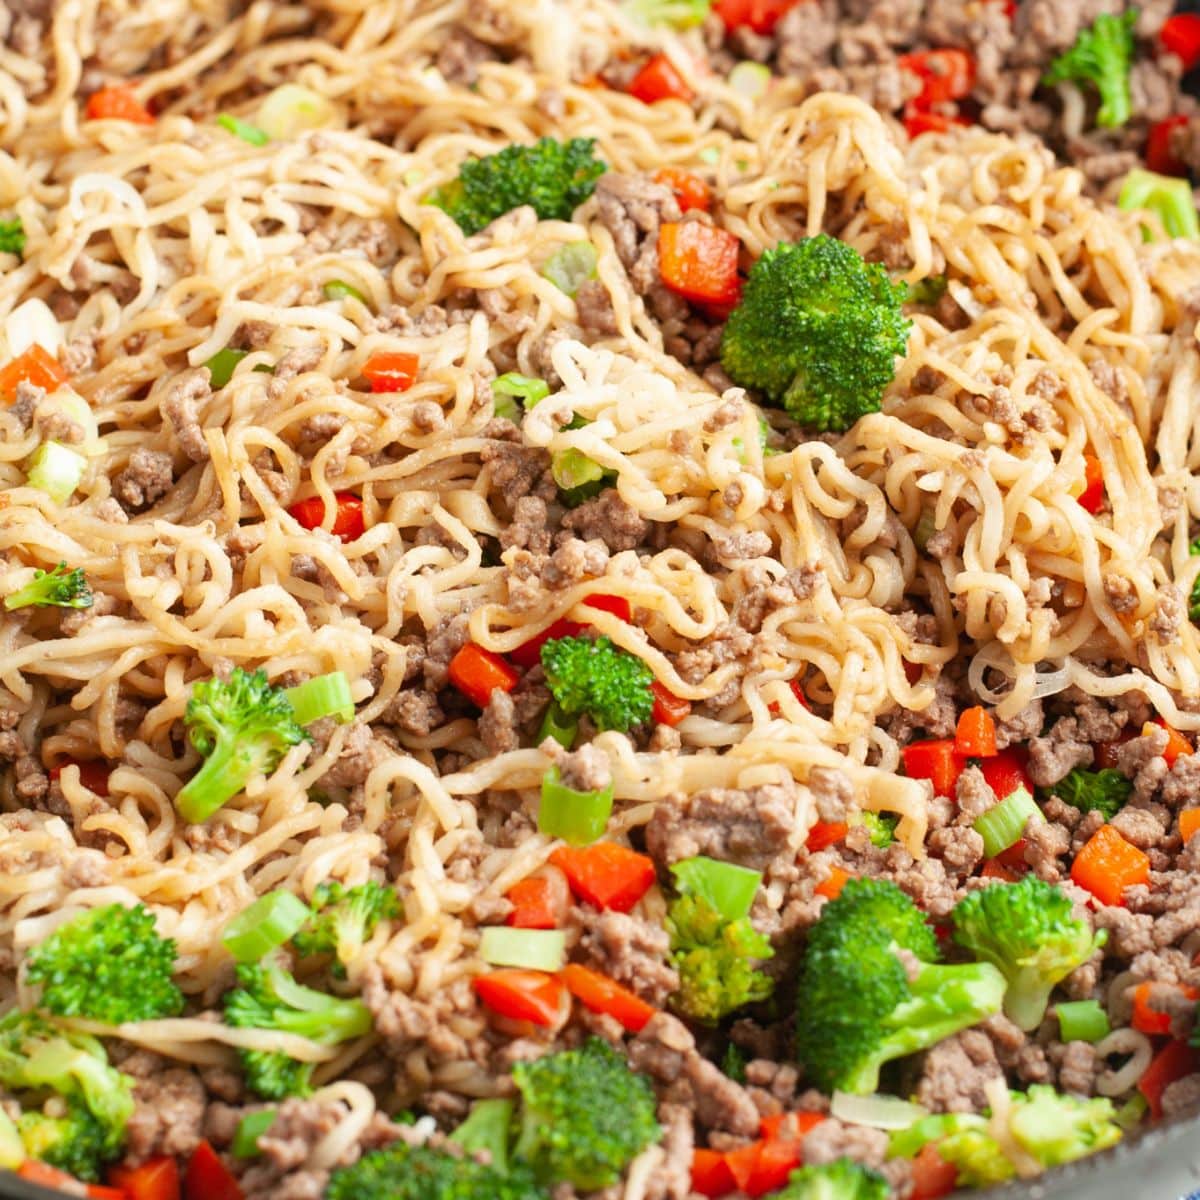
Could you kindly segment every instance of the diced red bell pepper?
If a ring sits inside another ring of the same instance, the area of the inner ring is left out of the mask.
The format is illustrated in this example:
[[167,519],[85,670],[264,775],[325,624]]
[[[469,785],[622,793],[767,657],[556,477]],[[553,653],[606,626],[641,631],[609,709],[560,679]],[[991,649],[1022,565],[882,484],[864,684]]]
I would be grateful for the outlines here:
[[613,615],[623,622],[628,623],[632,622],[632,610],[628,597],[598,593],[586,596],[582,602],[583,606],[593,608]]
[[[1168,766],[1172,767],[1177,759],[1182,756],[1191,755],[1194,749],[1189,739],[1166,723],[1162,718],[1156,718],[1153,723],[1166,730],[1168,734],[1168,743],[1162,755]],[[1149,726],[1145,726],[1143,730],[1144,734]]]
[[656,679],[651,685],[654,701],[652,712],[652,719],[655,723],[671,726],[677,725],[691,713],[691,701],[676,696]]
[[907,777],[918,779],[928,779],[933,783],[935,794],[954,799],[957,780],[965,765],[965,759],[956,752],[954,739],[931,739],[912,743],[902,748],[901,752]]
[[193,1153],[185,1172],[183,1183],[184,1200],[243,1200],[243,1193],[237,1181],[208,1141],[202,1141]]
[[1147,1102],[1152,1119],[1161,1119],[1163,1114],[1161,1102],[1163,1093],[1170,1084],[1188,1075],[1200,1072],[1200,1051],[1181,1040],[1171,1040],[1159,1051],[1141,1076],[1136,1086]]
[[910,1200],[937,1200],[952,1193],[955,1189],[957,1177],[957,1168],[942,1158],[933,1143],[927,1143],[912,1161],[912,1175],[913,1189]]
[[[333,524],[330,531],[344,542],[353,542],[365,532],[365,522],[362,499],[350,492],[337,492],[334,496],[336,506]],[[304,528],[310,530],[320,527],[325,519],[325,505],[320,496],[312,496],[297,502],[288,508],[288,512]]]
[[419,366],[419,356],[404,352],[379,352],[369,357],[362,367],[362,374],[368,380],[372,393],[391,393],[407,391],[415,381]]
[[826,822],[818,821],[810,828],[806,840],[806,848],[811,853],[815,853],[844,840],[849,830],[848,824],[844,822]]
[[825,1114],[816,1112],[800,1111],[796,1112],[771,1114],[760,1119],[760,1131],[763,1138],[788,1141],[802,1141],[805,1135],[825,1119]]
[[678,99],[689,103],[694,97],[694,93],[667,55],[660,53],[650,59],[628,85],[627,92],[644,103],[651,104],[668,99]]
[[1134,1028],[1149,1035],[1169,1035],[1171,1031],[1171,1018],[1169,1013],[1155,1006],[1152,1002],[1155,993],[1167,994],[1173,991],[1180,993],[1188,1001],[1194,1003],[1200,996],[1200,991],[1188,985],[1175,985],[1145,981],[1137,986],[1133,991],[1133,999],[1131,1023]]
[[524,1020],[543,1027],[554,1027],[562,1020],[568,1000],[565,985],[555,976],[544,972],[515,968],[504,968],[477,976],[472,981],[475,990],[484,1004],[499,1016],[516,1020]]
[[474,643],[466,643],[455,655],[448,667],[449,681],[481,709],[488,705],[493,690],[512,691],[519,678],[518,672],[501,656]]
[[975,59],[964,50],[953,48],[942,48],[901,55],[897,61],[902,68],[916,75],[921,82],[922,90],[911,102],[918,110],[928,111],[935,105],[966,98],[974,85]]
[[794,677],[790,682],[790,688],[795,698],[802,707],[807,711],[811,711],[811,706],[805,693],[800,678]]
[[1180,810],[1178,816],[1178,825],[1181,838],[1184,842],[1188,841],[1200,831],[1200,807],[1191,807]]
[[108,1174],[109,1183],[120,1190],[129,1200],[180,1200],[181,1186],[178,1164],[172,1156],[161,1156],[149,1160],[137,1167],[113,1167]]
[[1179,57],[1186,72],[1200,60],[1200,14],[1190,13],[1178,13],[1168,18],[1160,29],[1159,40],[1164,50]]
[[920,680],[923,674],[923,666],[919,663],[903,660],[902,665],[907,682],[911,685],[916,685]]
[[1079,886],[1090,892],[1103,904],[1112,906],[1123,905],[1125,888],[1148,882],[1150,866],[1149,859],[1144,852],[1127,841],[1113,826],[1106,824],[1093,835],[1077,854],[1071,868],[1071,878]]
[[983,759],[980,766],[984,779],[1000,801],[1005,799],[1015,791],[1022,787],[1033,795],[1034,787],[1026,771],[1027,753],[1023,748],[1009,747],[1000,751],[993,757]]
[[726,230],[697,221],[663,223],[659,230],[658,245],[661,276],[667,287],[688,299],[701,303],[723,304],[735,301],[739,293],[738,263],[740,244],[736,236]]
[[69,374],[57,360],[39,345],[35,344],[0,369],[0,400],[11,404],[15,398],[18,383],[27,382],[48,392],[54,392],[68,380]]
[[1094,753],[1094,765],[1097,770],[1114,768],[1118,766],[1117,750],[1136,735],[1132,729],[1125,729],[1119,733],[1115,740],[1095,743],[1093,747]]
[[789,1175],[802,1164],[801,1144],[799,1140],[761,1139],[748,1145],[726,1153],[726,1161],[740,1191],[751,1197],[759,1197],[782,1188],[786,1183]]
[[570,892],[564,877],[557,869],[550,869],[522,880],[509,889],[506,895],[513,907],[507,918],[507,924],[516,928],[551,929],[558,927],[564,921],[570,902]]
[[904,124],[907,135],[911,140],[927,132],[946,132],[955,125],[967,125],[971,123],[962,117],[951,117],[941,113],[925,111],[910,103],[904,109]]
[[974,706],[964,710],[958,719],[955,738],[955,752],[961,756],[971,758],[990,758],[997,755],[995,720],[983,706]]
[[716,0],[711,9],[722,21],[728,31],[748,26],[753,32],[763,35],[770,34],[784,14],[801,0]]
[[729,1167],[724,1153],[706,1148],[693,1149],[691,1171],[691,1190],[711,1199],[715,1200],[735,1190],[737,1184]]
[[117,85],[100,89],[89,96],[85,106],[85,116],[87,120],[117,119],[132,123],[150,126],[155,124],[155,118],[147,108],[138,101],[128,85]]
[[1021,874],[1000,862],[998,858],[992,858],[985,861],[980,870],[979,874],[980,878],[997,880],[1009,883],[1020,882]]
[[560,977],[572,995],[590,1010],[613,1017],[628,1031],[638,1033],[658,1010],[629,989],[604,975],[579,964],[568,964],[560,973]]
[[550,857],[550,862],[564,872],[574,894],[597,908],[629,913],[655,880],[655,866],[650,858],[614,842],[602,841],[585,847],[559,847]]
[[[526,668],[534,666],[540,659],[541,647],[548,641],[570,636],[574,636],[586,629],[587,625],[564,618],[559,619],[533,638],[523,643],[510,652],[509,657],[519,666]],[[632,619],[631,605],[626,597],[598,593],[586,596],[581,604],[615,615],[628,624]]]
[[1105,498],[1105,492],[1103,472],[1099,459],[1090,454],[1085,454],[1085,488],[1076,499],[1079,504],[1089,513],[1094,514],[1098,512],[1102,506]]
[[834,865],[830,868],[830,875],[813,889],[815,893],[831,900],[837,898],[846,884],[852,877],[848,872],[838,866]]
[[57,781],[67,765],[76,765],[79,769],[80,783],[100,797],[108,797],[109,793],[108,783],[110,770],[102,760],[91,760],[80,762],[69,760],[50,769],[48,773],[50,781]]
[[47,1188],[72,1195],[83,1194],[91,1200],[129,1200],[121,1189],[92,1184],[83,1184],[70,1174],[35,1159],[29,1159],[20,1165],[16,1173],[20,1178]]
[[681,211],[685,212],[695,210],[707,212],[711,205],[711,195],[707,184],[697,176],[683,169],[674,167],[662,167],[654,175],[654,181],[670,188],[674,194]]
[[1147,140],[1144,153],[1147,167],[1152,171],[1163,175],[1181,177],[1187,174],[1187,167],[1177,155],[1172,146],[1174,130],[1188,124],[1188,116],[1181,114],[1176,114],[1159,121],[1151,127]]

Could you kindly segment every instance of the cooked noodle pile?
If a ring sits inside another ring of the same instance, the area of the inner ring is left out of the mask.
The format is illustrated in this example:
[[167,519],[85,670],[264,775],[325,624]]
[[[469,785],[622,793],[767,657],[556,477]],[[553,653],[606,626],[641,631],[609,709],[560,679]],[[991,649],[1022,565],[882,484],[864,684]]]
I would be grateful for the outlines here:
[[[56,610],[8,613],[0,626],[0,698],[44,768],[102,758],[114,764],[104,800],[68,765],[37,804],[10,769],[0,792],[0,1004],[30,998],[17,967],[24,953],[80,907],[143,900],[179,947],[178,979],[197,1013],[213,1006],[232,978],[218,932],[255,897],[280,886],[309,897],[320,880],[394,880],[404,907],[349,968],[352,986],[373,963],[393,990],[430,1000],[478,972],[478,913],[543,863],[555,843],[531,822],[549,755],[532,744],[491,752],[468,706],[419,733],[386,720],[447,629],[499,654],[514,650],[598,591],[629,599],[635,621],[588,609],[593,628],[648,663],[661,685],[694,705],[673,738],[599,733],[616,785],[612,838],[644,825],[669,793],[782,784],[792,800],[795,853],[817,817],[807,779],[817,766],[846,771],[861,807],[900,814],[899,837],[919,861],[929,824],[927,785],[902,775],[894,714],[927,711],[964,686],[1004,719],[1071,686],[1106,699],[1140,692],[1176,730],[1200,730],[1200,641],[1183,608],[1200,564],[1188,551],[1199,458],[1194,243],[1141,240],[1146,220],[1099,203],[1038,141],[970,129],[913,142],[858,98],[822,93],[795,106],[786,90],[756,107],[718,80],[698,79],[699,103],[653,105],[573,80],[618,47],[662,45],[687,67],[687,40],[647,31],[601,0],[562,4],[318,3],[316,31],[295,4],[62,2],[38,56],[0,55],[0,209],[22,217],[27,251],[0,276],[0,315],[37,296],[56,309],[104,442],[73,499],[62,507],[26,484],[23,466],[39,436],[0,408],[0,593],[61,562],[85,569],[98,602],[69,630]],[[672,164],[706,177],[749,262],[778,241],[831,232],[911,283],[945,271],[958,314],[914,308],[909,348],[879,413],[812,441],[771,412],[787,451],[763,457],[753,407],[682,363],[634,286],[594,198],[564,222],[516,209],[473,238],[423,198],[471,158],[545,135],[595,137],[598,157],[627,175]],[[192,683],[237,666],[289,683],[339,669],[351,680],[357,719],[299,747],[202,827],[181,821],[171,799],[199,762],[180,725]],[[548,587],[523,575],[501,445],[575,449],[615,474],[616,493],[647,526],[593,574]],[[126,1040],[190,1064],[232,1064],[234,1047],[280,1049],[312,1061],[348,1115],[311,1165],[335,1163],[386,1094],[368,1068],[376,1033],[334,1049],[186,1015],[121,1029]],[[257,95],[290,79],[328,96],[338,115],[325,129],[254,147],[212,124],[217,111],[252,115]],[[137,98],[161,106],[155,126],[81,122],[74,95],[97,41],[112,41],[111,74],[138,75]],[[596,249],[617,332],[584,331],[573,300],[540,272],[556,248],[587,239]],[[431,1089],[486,1096],[496,1077],[477,1060],[442,1060],[415,1044],[388,1099],[411,1103]],[[520,56],[481,64],[475,89],[449,85],[431,64],[451,28],[492,23]],[[514,442],[495,432],[490,381],[506,370],[555,384]],[[367,532],[352,542],[297,523],[290,505],[347,491],[362,496]],[[175,480],[153,500],[119,506],[120,478],[143,451],[167,452]],[[362,365],[381,350],[417,354],[418,379],[405,393],[362,391]],[[218,350],[247,349],[228,385],[167,403]],[[1082,508],[1086,453],[1099,459],[1111,511]],[[729,641],[736,613],[763,606],[746,645]],[[340,788],[327,773],[366,752],[369,770]],[[477,1009],[456,1018],[459,1037],[479,1038],[487,1020]],[[331,280],[347,281],[367,299],[325,298]],[[767,906],[783,905],[786,881],[767,881]]]

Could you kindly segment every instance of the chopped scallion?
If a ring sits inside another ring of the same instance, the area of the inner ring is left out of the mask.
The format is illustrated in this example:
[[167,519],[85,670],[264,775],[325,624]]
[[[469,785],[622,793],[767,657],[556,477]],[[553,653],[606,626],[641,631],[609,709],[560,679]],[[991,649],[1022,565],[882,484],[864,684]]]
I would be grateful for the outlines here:
[[257,963],[271,951],[284,944],[300,930],[311,915],[309,907],[293,893],[283,890],[276,890],[262,896],[228,922],[222,934],[222,943],[238,963]]
[[480,945],[480,956],[491,965],[515,967],[554,973],[561,969],[566,960],[564,931],[556,929],[530,929],[505,926],[489,926],[483,930]]
[[1107,1036],[1111,1028],[1107,1014],[1096,999],[1080,1001],[1059,1003],[1054,1006],[1059,1022],[1062,1042],[1079,1041],[1095,1043]]
[[572,749],[578,730],[578,717],[565,714],[557,703],[552,701],[545,713],[538,733],[538,745],[547,738],[552,738],[566,749]]
[[762,873],[736,864],[717,860],[706,856],[696,856],[676,863],[670,868],[680,893],[697,895],[707,901],[725,921],[733,922],[747,917],[762,880]]
[[33,453],[27,463],[27,481],[29,486],[41,491],[57,504],[65,504],[79,485],[87,469],[87,458],[56,442],[44,442]]
[[1025,827],[1031,817],[1040,816],[1040,810],[1030,793],[1023,787],[1019,787],[1006,798],[976,818],[972,827],[983,837],[985,857],[992,858],[1016,843],[1023,835]]
[[563,245],[558,248],[545,263],[542,270],[543,276],[573,298],[583,282],[596,277],[597,259],[596,250],[590,242],[582,241]]
[[22,221],[18,216],[8,220],[0,221],[0,252],[21,256],[25,248],[26,238]]
[[[1200,238],[1200,223],[1191,186],[1188,179],[1169,177],[1136,167],[1127,174],[1118,196],[1118,207],[1123,210],[1143,209],[1154,212],[1159,218],[1166,233],[1171,237]],[[1143,235],[1148,241],[1149,233],[1143,230]]]
[[[528,411],[550,394],[550,386],[540,378],[529,377],[515,372],[508,372],[498,377],[492,384],[495,414],[515,421],[520,417],[520,411],[512,401],[519,401],[524,410]],[[508,406],[502,411],[502,400],[508,400]]]
[[342,671],[336,671],[307,680],[294,687],[285,689],[284,694],[292,705],[296,722],[303,726],[325,717],[335,717],[341,724],[353,719],[355,710],[348,679]]
[[270,140],[268,134],[261,128],[230,113],[222,113],[217,116],[216,121],[220,126],[249,144],[256,146],[266,145]]
[[241,1119],[236,1129],[231,1146],[232,1155],[237,1158],[255,1158],[261,1153],[258,1143],[259,1138],[268,1132],[275,1120],[277,1114],[274,1106],[249,1113]]
[[331,126],[337,119],[337,110],[330,100],[310,88],[295,83],[286,83],[272,90],[262,101],[257,112],[257,123],[269,138],[282,140],[291,138],[306,131]]
[[605,474],[605,468],[576,448],[570,447],[554,452],[551,461],[551,472],[557,486],[565,491],[571,490],[601,480]]
[[324,284],[322,290],[325,298],[330,300],[348,298],[353,298],[365,306],[369,304],[367,297],[356,287],[342,280],[331,280]]
[[600,791],[577,791],[562,783],[558,767],[553,765],[543,776],[538,821],[539,832],[551,837],[558,837],[573,845],[586,845],[596,841],[604,834],[613,807],[613,789],[611,785]]
[[229,383],[236,368],[240,361],[248,355],[249,351],[227,347],[215,354],[203,364],[210,372],[210,386],[215,390],[219,390]]

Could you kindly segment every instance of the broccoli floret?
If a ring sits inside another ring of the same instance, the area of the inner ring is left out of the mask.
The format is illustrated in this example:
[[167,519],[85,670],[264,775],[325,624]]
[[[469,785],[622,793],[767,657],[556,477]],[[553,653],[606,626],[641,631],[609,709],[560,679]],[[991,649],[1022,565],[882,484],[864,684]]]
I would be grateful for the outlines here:
[[130,907],[114,904],[88,911],[62,925],[28,954],[27,981],[43,986],[39,1005],[57,1016],[80,1016],[115,1024],[178,1015],[185,1001],[172,976],[176,954],[175,942],[156,933],[154,916],[141,904]]
[[1108,938],[1105,930],[1094,934],[1085,920],[1072,916],[1072,902],[1061,889],[1030,874],[1015,883],[995,883],[966,895],[953,909],[954,940],[976,958],[993,964],[1005,975],[1007,987],[1004,999],[1004,1013],[1023,1030],[1035,1029],[1043,1018],[1054,986],[1090,957]]
[[52,606],[72,608],[87,608],[93,605],[93,595],[82,569],[68,570],[65,562],[61,562],[49,572],[37,568],[32,580],[5,598],[4,607],[9,611],[30,606]]
[[[300,984],[280,963],[271,959],[257,964],[237,966],[238,987],[224,996],[225,1022],[234,1027],[274,1030],[296,1034],[323,1045],[333,1045],[364,1034],[371,1028],[371,1014],[361,1000],[335,997]],[[308,1095],[313,1064],[300,1061],[281,1051],[243,1050],[241,1054],[247,1085],[266,1099],[281,1099],[291,1095]]]
[[33,1114],[18,1124],[28,1152],[35,1157],[41,1157],[85,1179],[97,1179],[101,1165],[119,1156],[127,1123],[134,1110],[132,1081],[109,1065],[102,1044],[93,1037],[61,1029],[36,1015],[13,1010],[0,1019],[0,1088],[16,1093],[31,1093],[40,1100],[49,1090],[67,1102],[67,1113],[55,1124]]
[[514,1105],[511,1100],[496,1098],[478,1101],[473,1107],[468,1117],[454,1130],[449,1139],[475,1158],[482,1153],[486,1154],[485,1162],[500,1172],[507,1172],[509,1163],[509,1153]]
[[[1109,1148],[1122,1138],[1122,1130],[1115,1122],[1112,1101],[1103,1098],[1089,1099],[1060,1094],[1048,1085],[1032,1085],[1027,1093],[1011,1092],[1007,1131],[1015,1143],[1044,1169],[1061,1165]],[[912,1157],[926,1144],[933,1143],[941,1157],[957,1167],[957,1186],[984,1187],[1005,1182],[1016,1174],[1016,1169],[992,1133],[988,1116],[955,1113],[927,1117],[892,1135],[889,1156]]]
[[1096,86],[1102,102],[1097,114],[1097,125],[1103,128],[1115,128],[1124,125],[1132,113],[1132,99],[1130,78],[1135,49],[1133,28],[1138,16],[1137,9],[1131,9],[1120,16],[1100,14],[1091,26],[1081,31],[1072,47],[1053,61],[1041,81],[1050,86],[1064,81],[1091,82]]
[[625,1166],[662,1135],[655,1118],[656,1103],[652,1087],[645,1077],[632,1071],[623,1058],[603,1042],[594,1037],[579,1048],[517,1063],[512,1076],[524,1100],[515,1155],[530,1164],[540,1181],[548,1185],[567,1181],[582,1191],[598,1190],[616,1182]]
[[695,895],[683,895],[671,901],[665,923],[670,936],[671,960],[680,977],[680,987],[673,999],[675,1006],[687,1016],[712,1024],[727,1014],[749,1003],[765,999],[773,989],[773,981],[756,967],[756,963],[774,955],[769,939],[754,929],[748,918],[726,921],[706,898]]
[[547,640],[539,653],[549,690],[562,711],[570,715],[587,714],[599,729],[625,732],[651,719],[654,702],[651,686],[654,680],[653,672],[641,659],[617,647],[605,635],[594,638],[570,636]]
[[854,248],[823,234],[794,243],[783,243],[765,252],[751,270],[742,299],[726,324],[721,347],[721,364],[737,384],[761,391],[772,402],[783,407],[800,423],[820,431],[845,429],[865,414],[879,410],[884,389],[895,376],[895,357],[905,355],[910,321],[902,315],[906,285],[891,283],[881,263],[866,263]]
[[525,204],[533,207],[540,220],[568,220],[576,208],[592,195],[596,181],[607,168],[594,154],[594,139],[574,138],[565,143],[546,136],[533,145],[511,145],[496,154],[464,163],[457,179],[437,189],[425,200],[447,212],[468,235],[476,233],[505,213]]
[[867,830],[872,845],[879,848],[885,848],[893,843],[895,830],[899,820],[898,815],[865,810],[861,814],[860,822]]
[[939,274],[926,277],[909,286],[906,299],[910,302],[927,307],[931,307],[937,304],[948,288],[948,277],[944,274]]
[[1098,810],[1108,822],[1127,801],[1132,789],[1132,783],[1116,769],[1106,768],[1095,772],[1076,767],[1049,791],[1056,796],[1084,812]]
[[803,1167],[791,1173],[787,1185],[781,1190],[771,1194],[770,1200],[887,1200],[890,1193],[886,1179],[877,1172],[849,1158],[840,1158],[830,1163]]
[[27,237],[20,217],[0,222],[0,252],[10,253],[18,256],[23,254]]
[[336,955],[335,976],[345,977],[345,965],[353,961],[380,921],[396,917],[400,911],[399,899],[393,889],[373,881],[347,889],[337,881],[321,883],[315,890],[312,905],[313,915],[292,942],[301,955],[329,953]]
[[254,776],[271,772],[288,748],[310,737],[296,722],[291,704],[281,689],[271,687],[263,670],[250,673],[235,667],[227,682],[214,678],[195,684],[183,718],[192,744],[206,758],[202,766],[177,794],[175,804],[181,816],[189,822],[202,822],[243,789]]
[[461,1157],[426,1146],[411,1146],[397,1141],[390,1147],[364,1155],[357,1163],[334,1171],[324,1194],[325,1200],[546,1200],[547,1194],[537,1183],[527,1167],[518,1164],[506,1174],[465,1155]]
[[[876,1091],[881,1064],[929,1047],[1000,1010],[1005,988],[1004,976],[991,964],[937,965],[936,938],[916,906],[895,884],[883,880],[859,879],[848,881],[838,898],[827,904],[810,932],[797,995],[797,1052],[813,1083],[828,1093],[836,1089],[858,1094]],[[917,961],[913,980],[896,951],[906,950]]]

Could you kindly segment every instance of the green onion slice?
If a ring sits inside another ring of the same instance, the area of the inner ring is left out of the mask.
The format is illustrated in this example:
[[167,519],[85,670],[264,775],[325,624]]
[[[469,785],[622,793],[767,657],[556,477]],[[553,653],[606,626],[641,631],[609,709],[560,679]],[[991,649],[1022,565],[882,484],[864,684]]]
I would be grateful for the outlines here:
[[239,362],[248,355],[248,351],[226,347],[215,354],[203,365],[210,371],[210,385],[215,390],[219,390],[228,384]]
[[1093,1043],[1100,1041],[1109,1033],[1111,1028],[1107,1014],[1095,999],[1082,1001],[1058,1003],[1054,1006],[1059,1021],[1062,1041],[1082,1041]]
[[222,943],[238,963],[257,963],[268,953],[286,942],[298,932],[311,915],[309,907],[293,893],[283,890],[276,890],[262,896],[236,916],[226,925],[222,935]]
[[370,304],[363,292],[354,286],[342,280],[331,280],[324,284],[322,290],[325,297],[330,300],[346,298],[353,298],[366,306]]
[[[550,394],[550,388],[546,381],[539,378],[525,376],[515,372],[508,372],[498,377],[492,384],[494,407],[497,416],[505,416],[514,421],[520,412],[515,405],[511,405],[512,400],[519,400],[526,412]],[[501,399],[509,399],[512,411],[501,411]]]
[[222,113],[217,116],[216,121],[220,126],[249,144],[256,146],[266,145],[270,139],[267,133],[261,128],[230,113]]
[[286,689],[284,693],[291,704],[298,724],[307,725],[324,717],[335,717],[341,724],[353,720],[355,709],[347,676],[342,671],[336,671],[307,680],[294,687]]
[[552,701],[545,713],[538,734],[538,745],[547,738],[552,738],[567,750],[572,749],[578,730],[578,717],[565,714],[557,703]]
[[566,963],[565,932],[557,929],[546,930],[517,928],[506,926],[489,926],[483,930],[480,945],[480,956],[491,965],[515,967],[554,973],[561,969]]
[[551,472],[557,487],[567,491],[601,480],[605,474],[605,468],[576,448],[569,447],[553,453],[551,461]]
[[762,880],[761,872],[705,856],[697,856],[676,863],[670,867],[680,893],[698,895],[709,903],[725,921],[735,921],[747,916]]
[[1029,819],[1040,814],[1040,810],[1030,793],[1023,787],[1019,787],[1006,798],[978,817],[972,827],[983,837],[985,857],[991,858],[1012,846],[1021,838]]
[[596,277],[597,259],[596,250],[590,242],[582,241],[564,245],[555,251],[545,263],[542,270],[543,276],[573,298],[583,282]]
[[235,1132],[231,1147],[233,1155],[238,1158],[253,1158],[261,1153],[257,1140],[269,1131],[275,1120],[277,1112],[273,1106],[261,1110],[249,1113],[241,1119]]
[[588,845],[604,835],[613,805],[613,789],[611,785],[602,791],[579,792],[562,783],[558,766],[553,766],[543,776],[541,787],[541,801],[538,818],[538,830],[547,836],[560,838],[572,845]]
[[87,469],[87,458],[56,442],[44,442],[33,453],[27,463],[27,485],[44,493],[57,504],[65,504],[80,483]]

